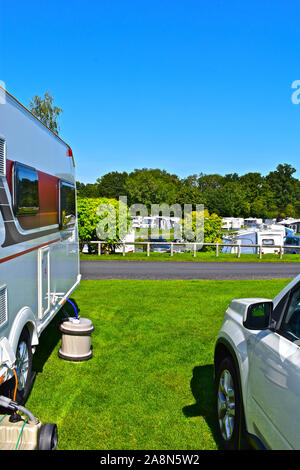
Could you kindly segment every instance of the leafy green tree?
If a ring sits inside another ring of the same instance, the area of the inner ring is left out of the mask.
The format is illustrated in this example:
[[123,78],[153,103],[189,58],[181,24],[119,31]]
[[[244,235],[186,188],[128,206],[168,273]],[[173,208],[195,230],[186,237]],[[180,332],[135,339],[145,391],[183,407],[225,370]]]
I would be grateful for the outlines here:
[[208,191],[215,190],[219,189],[224,183],[224,177],[218,174],[214,174],[206,175],[202,173],[200,173],[198,180],[198,186],[201,192],[202,192],[205,196]]
[[51,130],[58,135],[60,130],[58,123],[58,119],[63,110],[53,105],[54,98],[51,96],[49,91],[47,91],[43,98],[38,96],[33,97],[29,105],[30,111],[44,124]]
[[176,175],[171,175],[164,170],[154,169],[144,169],[139,170],[137,169],[130,173],[125,184],[126,193],[128,196],[128,202],[130,205],[136,203],[142,203],[149,207],[153,204],[161,204],[163,203],[171,205],[176,201],[177,189],[178,189],[179,179]]
[[99,197],[99,193],[97,184],[95,183],[91,184],[91,183],[86,184],[78,182],[76,184],[77,192],[77,196],[82,198],[85,197],[94,198]]
[[192,205],[201,204],[206,204],[206,199],[201,191],[198,186],[198,179],[197,175],[192,175],[179,181],[176,197],[176,202],[182,206],[185,204],[194,204]]
[[[182,221],[183,225],[183,236],[186,240],[186,235],[185,224],[187,224],[189,232],[191,226],[192,233],[200,239],[200,231],[203,230],[203,243],[221,243],[223,234],[222,225],[222,217],[220,217],[216,214],[211,214],[205,209],[203,215],[203,226],[199,225],[199,213],[197,219],[197,212],[193,211],[185,216],[185,220]],[[204,246],[203,251],[210,251],[216,248]]]
[[[207,243],[221,243],[222,241],[223,234],[222,225],[223,225],[221,216],[220,218],[216,213],[210,214],[206,211],[205,215],[204,216],[204,242]],[[209,247],[205,247],[207,251],[213,250],[216,248]]]
[[274,202],[276,203],[279,212],[284,213],[286,207],[291,204],[295,205],[296,201],[299,200],[300,194],[300,190],[299,181],[294,178],[293,175],[297,170],[288,164],[279,164],[276,170],[269,173],[266,178],[266,182],[268,183],[274,194]]
[[230,174],[226,174],[223,178],[223,184],[227,183],[228,182],[239,182],[240,178],[238,174],[237,173],[234,173]]
[[129,205],[136,203],[145,204],[148,208],[153,204],[167,204],[171,206],[179,203],[183,209],[184,204],[204,204],[210,213],[216,213],[220,216],[273,218],[293,216],[300,217],[300,181],[294,177],[295,168],[287,164],[280,164],[275,171],[271,171],[268,175],[264,176],[257,172],[250,172],[240,176],[236,173],[228,174],[224,176],[217,174],[194,174],[180,180],[178,176],[159,169],[137,169],[130,173],[113,171],[104,175],[92,184],[77,183],[78,197],[104,197],[117,199],[121,196],[127,196]]
[[208,192],[207,196],[207,205],[210,212],[214,212],[223,217],[229,216],[234,217],[244,217],[249,215],[250,209],[250,205],[245,196],[245,194],[241,186],[238,182],[229,182],[217,190]]
[[284,214],[285,218],[286,218],[290,217],[295,218],[297,214],[296,215],[295,205],[290,203],[284,208]]
[[253,202],[258,198],[259,198],[264,195],[263,187],[264,183],[264,178],[260,173],[256,172],[252,172],[241,176],[239,180],[241,186],[245,192],[245,196],[246,196],[248,202],[252,203]]
[[77,197],[85,197],[85,184],[78,181],[77,180],[76,185]]
[[79,198],[77,202],[78,222],[79,239],[82,246],[85,242],[98,240],[99,228],[99,224],[107,224],[107,237],[101,237],[106,244],[111,247],[119,240],[125,236],[126,231],[129,226],[130,218],[127,211],[127,207],[121,202],[114,199],[102,198]]
[[297,200],[295,203],[295,209],[297,219],[299,216],[300,218],[300,200]]
[[126,181],[128,176],[127,172],[121,172],[114,171],[104,175],[100,178],[98,178],[96,184],[97,188],[97,192],[100,197],[105,197],[118,199],[121,196],[126,196],[127,194],[126,185]]

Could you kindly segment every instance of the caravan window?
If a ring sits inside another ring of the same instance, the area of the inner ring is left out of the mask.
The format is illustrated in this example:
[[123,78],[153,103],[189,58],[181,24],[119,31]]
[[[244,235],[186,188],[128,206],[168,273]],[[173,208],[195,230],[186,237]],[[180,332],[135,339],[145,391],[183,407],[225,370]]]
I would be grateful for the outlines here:
[[60,183],[60,225],[62,229],[66,229],[74,226],[76,221],[76,212],[75,191],[75,187],[73,184],[62,181]]
[[16,162],[14,165],[14,182],[13,191],[14,211],[17,216],[21,216],[34,215],[38,213],[39,209],[39,195],[38,176],[37,171],[33,168],[27,166]]
[[275,245],[274,239],[263,239],[262,241],[262,245],[267,245],[271,246]]

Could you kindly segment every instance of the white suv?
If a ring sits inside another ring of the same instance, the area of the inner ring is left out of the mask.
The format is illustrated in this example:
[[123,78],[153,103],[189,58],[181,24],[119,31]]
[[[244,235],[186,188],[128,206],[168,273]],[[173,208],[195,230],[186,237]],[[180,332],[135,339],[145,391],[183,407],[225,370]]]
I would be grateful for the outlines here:
[[215,366],[216,396],[215,402],[218,432],[221,442],[226,449],[240,448],[245,436],[256,448],[279,449],[300,449],[300,280],[300,276],[290,283],[273,301],[259,298],[233,299],[226,312],[224,322],[216,341],[214,362]]

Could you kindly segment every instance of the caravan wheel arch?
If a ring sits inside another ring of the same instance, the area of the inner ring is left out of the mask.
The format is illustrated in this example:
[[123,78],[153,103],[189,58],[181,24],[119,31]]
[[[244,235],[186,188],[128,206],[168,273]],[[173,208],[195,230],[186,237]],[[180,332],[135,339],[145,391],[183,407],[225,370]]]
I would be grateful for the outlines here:
[[27,327],[30,335],[31,341],[31,345],[34,346],[38,345],[39,341],[38,339],[37,328],[35,317],[33,313],[29,307],[23,307],[18,313],[13,323],[8,340],[15,355],[17,350],[19,340],[24,327]]

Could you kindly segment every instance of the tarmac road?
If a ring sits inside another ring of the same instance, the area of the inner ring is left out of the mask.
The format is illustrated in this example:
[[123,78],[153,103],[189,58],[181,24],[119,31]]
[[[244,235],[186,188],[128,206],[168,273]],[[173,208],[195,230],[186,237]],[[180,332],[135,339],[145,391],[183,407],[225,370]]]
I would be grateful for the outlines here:
[[81,261],[81,270],[82,278],[87,280],[106,279],[149,279],[156,280],[179,279],[204,279],[217,280],[240,279],[284,279],[293,278],[300,274],[300,263],[258,263],[228,262],[175,262],[169,261],[165,262],[157,261],[121,261]]

